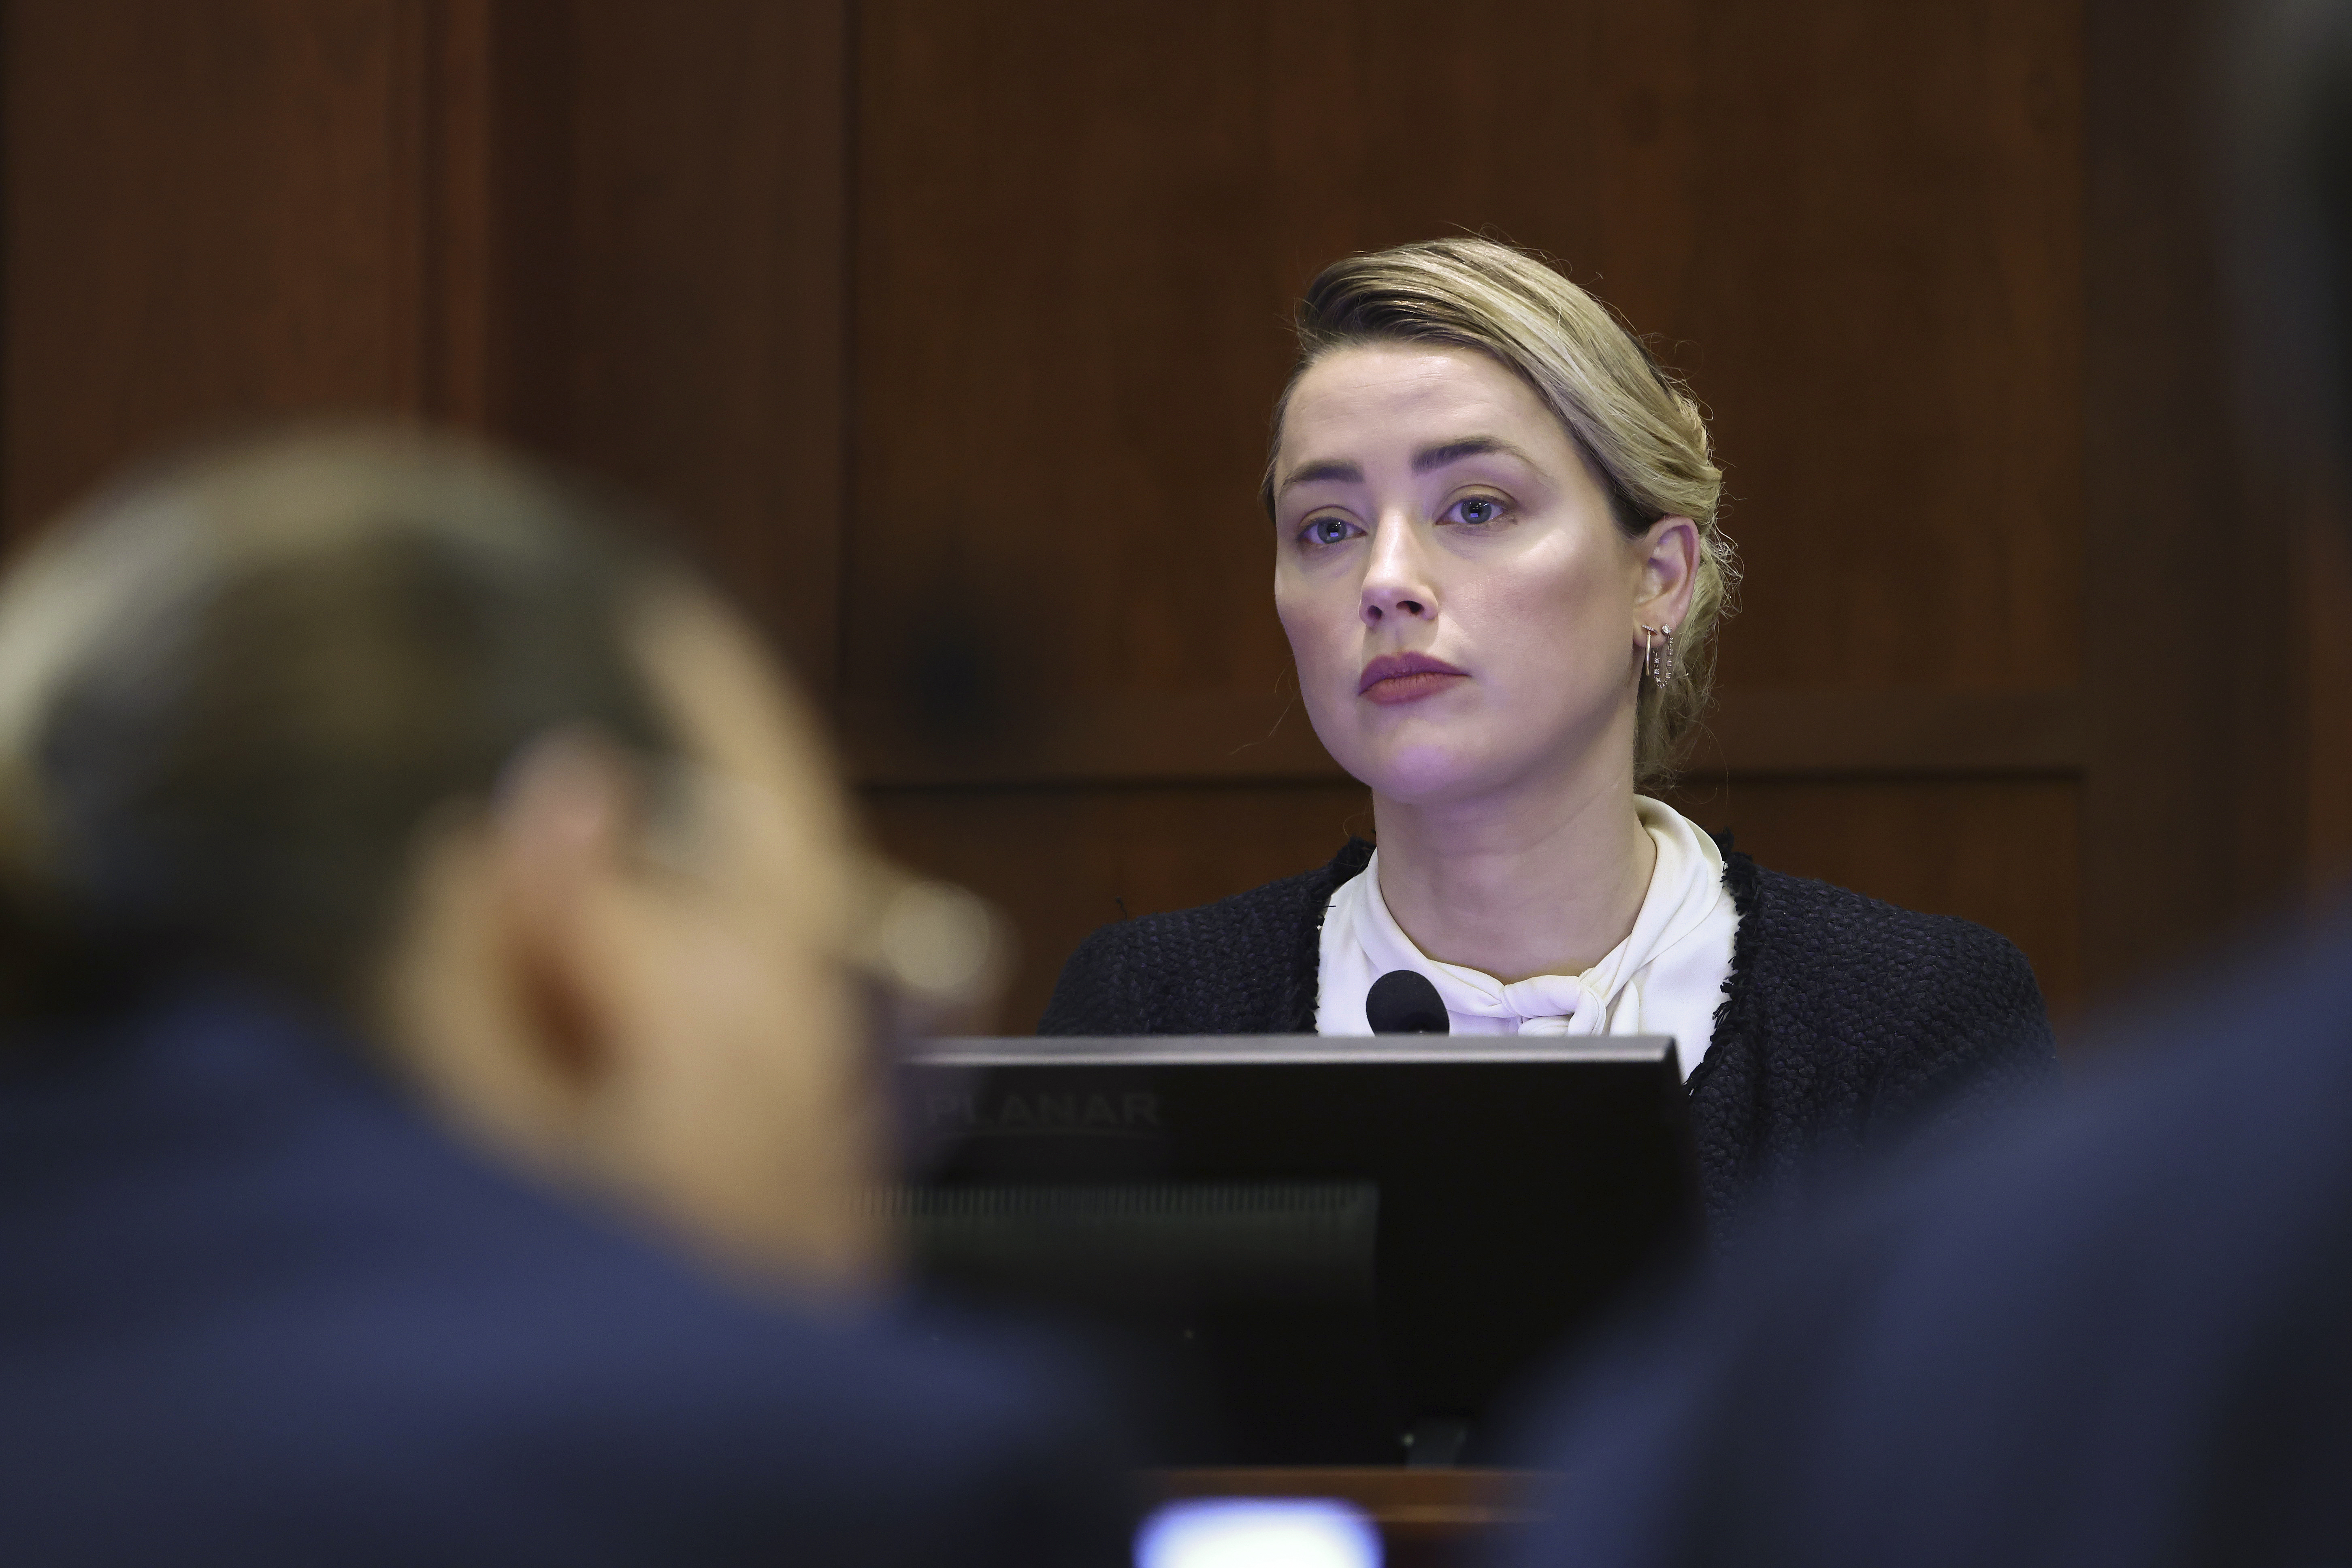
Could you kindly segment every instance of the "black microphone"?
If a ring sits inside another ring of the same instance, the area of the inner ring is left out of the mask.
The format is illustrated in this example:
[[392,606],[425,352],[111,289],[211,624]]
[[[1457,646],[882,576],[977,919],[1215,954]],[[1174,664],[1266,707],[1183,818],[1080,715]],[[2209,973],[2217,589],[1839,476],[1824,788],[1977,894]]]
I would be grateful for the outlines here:
[[1421,973],[1402,969],[1382,975],[1370,987],[1365,1005],[1368,1022],[1374,1034],[1450,1034],[1450,1017],[1434,984]]

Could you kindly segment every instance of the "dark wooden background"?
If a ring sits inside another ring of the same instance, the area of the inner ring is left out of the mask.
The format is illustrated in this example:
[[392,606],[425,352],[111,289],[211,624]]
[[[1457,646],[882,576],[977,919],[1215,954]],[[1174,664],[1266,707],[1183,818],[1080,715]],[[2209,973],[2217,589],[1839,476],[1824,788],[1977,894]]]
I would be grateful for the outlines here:
[[0,527],[18,539],[126,456],[215,424],[320,409],[385,409],[479,427],[613,475],[653,498],[766,625],[834,712],[879,837],[915,864],[967,880],[1012,911],[1026,950],[1003,1022],[1025,1028],[1071,945],[1099,921],[1205,900],[1320,862],[1370,812],[1296,710],[1255,495],[1290,298],[1343,251],[1470,229],[1542,247],[1649,333],[1713,410],[1748,583],[1723,644],[1721,703],[1680,803],[1770,864],[1994,925],[2025,949],[2063,1016],[2198,968],[2251,913],[2319,899],[2352,856],[2340,801],[2352,671],[2339,544],[2249,477],[2235,447],[2200,181],[2207,7],[2187,0],[10,0],[5,6],[5,228],[0,228]]

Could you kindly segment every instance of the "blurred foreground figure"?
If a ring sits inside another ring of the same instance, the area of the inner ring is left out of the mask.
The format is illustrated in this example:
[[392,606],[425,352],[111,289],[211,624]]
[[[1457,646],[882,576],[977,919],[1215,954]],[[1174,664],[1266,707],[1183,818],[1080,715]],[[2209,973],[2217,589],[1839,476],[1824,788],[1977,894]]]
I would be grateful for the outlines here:
[[[1806,1567],[2352,1563],[2352,928],[2339,927],[2300,959],[2246,978],[2248,992],[2214,999],[2132,1079],[2089,1085],[2021,1136],[1944,1164],[1795,1241],[1764,1268],[1740,1274],[1618,1361],[1596,1363],[1537,1462],[1565,1472],[1542,1534],[1515,1559],[1527,1568],[1803,1563]],[[2227,1045],[2202,1031],[2227,1018]]]
[[881,1141],[866,1043],[897,886],[863,862],[816,731],[744,626],[687,576],[611,527],[591,500],[462,445],[392,433],[336,432],[227,447],[148,477],[59,527],[0,591],[0,1555],[9,1563],[1066,1563],[1118,1561],[1125,1545],[1112,1460],[1059,1363],[881,1301],[889,1263],[868,1195]]
[[[1591,1366],[1544,1458],[1565,1472],[1549,1523],[1518,1561],[1566,1568],[1717,1564],[2057,1565],[2352,1563],[2352,922],[2342,921],[2191,1006],[2151,1050],[2020,1130],[1927,1168],[1774,1250],[1637,1347]],[[2285,418],[2316,410],[2336,423],[2323,445],[2346,446],[2352,330],[2352,6],[2304,3],[2277,7],[2249,103],[2253,130],[2246,281],[2263,343],[2257,383]]]

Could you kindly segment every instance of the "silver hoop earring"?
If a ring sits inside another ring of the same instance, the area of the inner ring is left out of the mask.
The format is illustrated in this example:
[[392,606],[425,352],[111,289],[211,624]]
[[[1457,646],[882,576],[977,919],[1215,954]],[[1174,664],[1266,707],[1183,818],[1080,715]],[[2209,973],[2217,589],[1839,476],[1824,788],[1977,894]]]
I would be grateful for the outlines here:
[[[1661,688],[1668,684],[1676,675],[1675,639],[1672,626],[1654,627],[1644,625],[1644,661],[1653,682]],[[1653,635],[1660,640],[1653,645]]]

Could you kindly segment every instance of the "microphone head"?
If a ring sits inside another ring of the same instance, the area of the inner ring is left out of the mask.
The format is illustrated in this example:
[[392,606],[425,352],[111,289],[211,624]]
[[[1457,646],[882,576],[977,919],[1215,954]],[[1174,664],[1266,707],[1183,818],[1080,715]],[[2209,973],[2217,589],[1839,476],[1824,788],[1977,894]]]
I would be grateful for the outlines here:
[[1450,1034],[1450,1017],[1435,985],[1424,975],[1412,970],[1397,970],[1381,976],[1371,986],[1366,997],[1366,1015],[1374,1034]]

